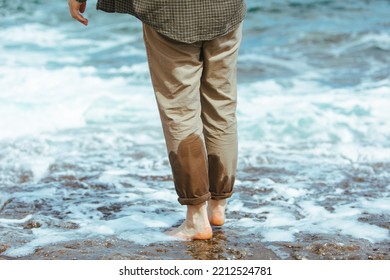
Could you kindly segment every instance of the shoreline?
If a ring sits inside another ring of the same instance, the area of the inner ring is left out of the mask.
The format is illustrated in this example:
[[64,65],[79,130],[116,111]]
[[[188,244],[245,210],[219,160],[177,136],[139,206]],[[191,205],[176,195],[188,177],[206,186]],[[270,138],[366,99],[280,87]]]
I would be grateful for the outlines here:
[[51,244],[37,248],[34,253],[20,257],[11,257],[5,256],[6,250],[0,254],[0,260],[390,260],[390,241],[372,243],[364,239],[356,239],[347,236],[333,235],[303,235],[294,242],[262,242],[252,234],[238,234],[228,229],[224,230],[219,228],[214,231],[213,239],[207,240],[183,241],[174,241],[142,245],[112,237],[102,238],[82,239]]

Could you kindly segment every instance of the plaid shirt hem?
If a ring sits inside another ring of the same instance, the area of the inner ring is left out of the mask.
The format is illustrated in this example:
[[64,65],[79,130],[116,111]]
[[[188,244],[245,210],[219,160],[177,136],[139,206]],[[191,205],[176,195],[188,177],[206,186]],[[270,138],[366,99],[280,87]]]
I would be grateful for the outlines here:
[[234,30],[244,19],[246,12],[246,6],[244,0],[98,0],[97,5],[97,9],[107,12],[126,13],[134,16],[153,28],[158,32],[172,39],[186,43],[209,40]]

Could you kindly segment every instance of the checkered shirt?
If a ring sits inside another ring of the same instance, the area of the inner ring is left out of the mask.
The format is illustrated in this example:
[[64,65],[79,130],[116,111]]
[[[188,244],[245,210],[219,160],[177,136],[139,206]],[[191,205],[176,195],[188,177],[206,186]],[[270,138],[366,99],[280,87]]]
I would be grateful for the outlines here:
[[[146,24],[150,26],[160,33],[172,39],[186,43],[192,43],[198,41],[209,40],[234,30],[244,18],[246,13],[246,9],[245,0],[98,0],[97,5],[97,9],[107,12],[127,13],[136,17]],[[85,0],[77,0],[81,3]]]

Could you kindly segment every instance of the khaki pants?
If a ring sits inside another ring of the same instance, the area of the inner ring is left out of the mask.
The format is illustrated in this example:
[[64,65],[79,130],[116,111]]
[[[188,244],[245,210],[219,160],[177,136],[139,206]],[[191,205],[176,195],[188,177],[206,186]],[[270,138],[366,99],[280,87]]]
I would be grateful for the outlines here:
[[189,44],[178,42],[158,33],[148,25],[143,24],[144,38],[152,81],[161,119],[175,186],[179,202],[183,205],[196,205],[211,199],[225,199],[232,195],[237,163],[237,135],[236,112],[237,93],[236,84],[236,68],[238,51],[241,39],[242,25],[234,31],[211,40]]

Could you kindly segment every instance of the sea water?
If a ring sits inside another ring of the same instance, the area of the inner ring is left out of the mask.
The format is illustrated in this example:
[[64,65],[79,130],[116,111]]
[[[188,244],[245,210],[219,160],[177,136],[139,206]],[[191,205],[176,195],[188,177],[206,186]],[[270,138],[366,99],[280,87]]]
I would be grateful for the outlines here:
[[[0,6],[0,243],[6,245],[5,256],[18,257],[33,253],[35,249],[52,243],[98,237],[111,236],[137,243],[171,242],[163,231],[184,219],[185,209],[178,204],[174,189],[160,122],[149,76],[140,22],[128,15],[108,14],[94,10],[95,1],[89,1],[86,16],[91,21],[87,28],[70,18],[66,1],[43,1],[2,0]],[[390,193],[390,1],[378,0],[317,1],[313,0],[247,0],[248,8],[238,66],[239,163],[235,193],[229,202],[226,228],[254,233],[259,242],[293,241],[306,234],[332,234],[378,242],[389,241]]]

